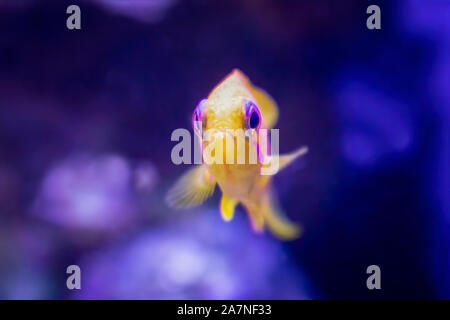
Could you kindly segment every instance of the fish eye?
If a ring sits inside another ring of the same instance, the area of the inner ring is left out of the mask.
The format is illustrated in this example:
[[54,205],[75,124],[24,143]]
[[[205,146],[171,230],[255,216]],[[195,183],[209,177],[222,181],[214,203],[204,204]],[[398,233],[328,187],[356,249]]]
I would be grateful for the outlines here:
[[198,104],[195,109],[192,118],[194,132],[201,137],[201,132],[206,126],[206,115],[205,110],[207,99],[202,99]]
[[260,127],[261,121],[261,114],[259,109],[256,104],[252,101],[247,99],[245,99],[244,103],[244,107],[245,123],[247,128],[250,129],[257,129]]

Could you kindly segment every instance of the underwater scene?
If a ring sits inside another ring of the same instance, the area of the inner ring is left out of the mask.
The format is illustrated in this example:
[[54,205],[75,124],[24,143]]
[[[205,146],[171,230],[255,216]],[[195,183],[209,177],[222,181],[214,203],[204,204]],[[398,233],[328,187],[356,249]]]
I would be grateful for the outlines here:
[[207,300],[224,299],[450,299],[450,1],[430,0],[379,1],[209,0],[22,0],[0,0],[0,299],[84,299]]

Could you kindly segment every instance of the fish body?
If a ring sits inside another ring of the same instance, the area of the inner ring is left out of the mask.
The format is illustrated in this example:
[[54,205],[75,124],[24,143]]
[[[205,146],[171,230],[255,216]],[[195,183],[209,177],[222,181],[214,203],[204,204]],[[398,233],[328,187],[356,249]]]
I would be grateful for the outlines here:
[[[256,138],[261,131],[272,128],[278,117],[278,109],[274,100],[263,90],[253,86],[246,76],[240,71],[235,69],[220,83],[213,89],[207,98],[201,101],[194,111],[193,126],[202,147],[204,161],[210,151],[221,161],[206,161],[201,165],[189,170],[174,186],[169,192],[167,198],[168,204],[173,207],[184,208],[200,204],[213,194],[216,183],[222,191],[220,210],[222,217],[225,221],[230,221],[234,214],[235,207],[240,203],[244,206],[249,215],[254,231],[262,232],[267,227],[279,238],[287,240],[298,238],[301,230],[298,225],[289,221],[279,208],[272,187],[271,176],[262,174],[262,168],[273,161],[277,161],[280,170],[298,157],[306,153],[308,148],[303,147],[288,155],[264,155],[260,151],[265,140]],[[232,132],[244,132],[248,133],[243,140],[242,149],[240,149],[237,135]],[[245,162],[237,161],[239,151],[244,152],[245,156]],[[252,150],[257,150],[255,161],[249,161]],[[265,150],[270,146],[264,144]],[[211,133],[208,137],[204,132]],[[233,161],[228,161],[227,155]],[[223,154],[218,153],[221,149]]]

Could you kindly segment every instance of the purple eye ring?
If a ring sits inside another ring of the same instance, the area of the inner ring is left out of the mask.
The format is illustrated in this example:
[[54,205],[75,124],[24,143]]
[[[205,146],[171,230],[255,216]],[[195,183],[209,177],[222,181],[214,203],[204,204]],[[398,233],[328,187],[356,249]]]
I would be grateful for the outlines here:
[[262,119],[261,113],[257,105],[252,101],[248,99],[244,99],[244,108],[245,122],[246,128],[251,129],[255,129],[255,130],[259,129],[260,125],[261,125]]
[[206,107],[207,99],[205,98],[200,101],[197,105],[194,111],[192,118],[192,122],[195,133],[201,137],[201,133],[202,129],[206,126],[206,113],[204,112]]

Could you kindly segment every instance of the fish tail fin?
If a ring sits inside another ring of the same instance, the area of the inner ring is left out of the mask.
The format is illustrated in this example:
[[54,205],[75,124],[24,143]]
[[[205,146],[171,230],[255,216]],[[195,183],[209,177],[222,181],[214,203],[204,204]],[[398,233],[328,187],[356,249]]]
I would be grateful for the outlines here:
[[276,200],[272,193],[269,192],[256,200],[244,201],[242,202],[247,211],[253,228],[257,232],[263,232],[266,226],[279,239],[287,241],[297,239],[301,234],[303,229],[299,225],[290,221],[282,212],[277,205]]
[[261,203],[261,210],[269,230],[277,237],[282,240],[293,240],[297,238],[301,235],[302,231],[301,226],[289,220],[283,212],[279,208],[273,195],[274,194],[268,194]]
[[264,216],[263,216],[261,211],[259,208],[259,206],[252,202],[246,201],[242,203],[246,209],[248,213],[251,224],[254,231],[260,233],[264,231],[265,225]]

